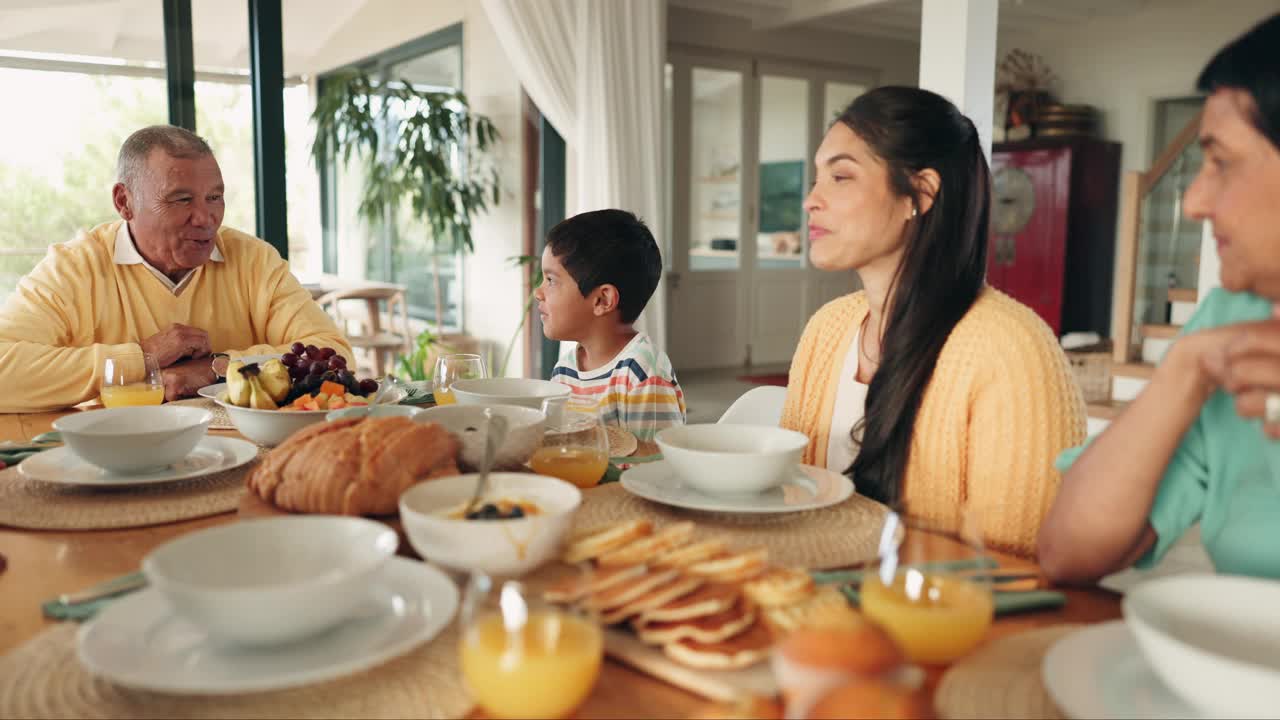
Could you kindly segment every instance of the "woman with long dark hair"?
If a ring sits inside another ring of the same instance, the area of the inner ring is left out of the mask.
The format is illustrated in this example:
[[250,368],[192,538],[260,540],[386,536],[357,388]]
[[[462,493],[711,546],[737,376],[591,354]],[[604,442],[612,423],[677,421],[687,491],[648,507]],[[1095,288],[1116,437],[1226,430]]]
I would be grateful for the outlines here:
[[1280,50],[1280,17],[1277,13],[1222,49],[1205,67],[1196,86],[1208,95],[1198,134],[1205,161],[1184,195],[1183,211],[1192,219],[1211,221],[1219,255],[1222,286],[1207,294],[1140,394],[1089,447],[1066,453],[1060,463],[1066,469],[1061,493],[1044,524],[1040,547],[1041,564],[1054,580],[1086,583],[1131,565],[1154,566],[1183,534],[1198,522],[1204,547],[1218,572],[1280,578]]
[[974,124],[951,103],[933,92],[909,87],[881,87],[859,97],[834,121],[816,154],[815,183],[804,205],[809,216],[810,260],[822,270],[858,272],[864,289],[827,304],[810,319],[793,359],[782,425],[810,435],[803,461],[848,473],[861,493],[904,511],[908,516],[944,530],[958,530],[964,503],[981,510],[985,539],[991,546],[1025,555],[1033,555],[1040,522],[1058,487],[1053,457],[1084,438],[1084,403],[1054,336],[1033,311],[985,284],[991,179]]

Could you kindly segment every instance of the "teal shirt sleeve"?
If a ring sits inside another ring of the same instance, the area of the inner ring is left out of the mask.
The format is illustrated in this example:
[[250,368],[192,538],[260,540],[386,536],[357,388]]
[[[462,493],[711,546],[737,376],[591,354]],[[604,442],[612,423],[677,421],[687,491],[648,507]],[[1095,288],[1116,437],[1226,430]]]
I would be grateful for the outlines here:
[[[1208,490],[1209,474],[1205,443],[1204,415],[1202,410],[1183,437],[1170,460],[1159,486],[1147,519],[1157,534],[1157,542],[1135,565],[1142,568],[1148,568],[1158,563],[1173,544],[1193,525],[1199,520],[1204,508]],[[1219,288],[1212,291],[1179,335],[1184,335],[1237,320],[1232,306],[1239,303],[1238,297]],[[1088,445],[1088,441],[1082,446],[1069,449],[1060,454],[1055,463],[1058,470],[1064,472],[1072,466]]]

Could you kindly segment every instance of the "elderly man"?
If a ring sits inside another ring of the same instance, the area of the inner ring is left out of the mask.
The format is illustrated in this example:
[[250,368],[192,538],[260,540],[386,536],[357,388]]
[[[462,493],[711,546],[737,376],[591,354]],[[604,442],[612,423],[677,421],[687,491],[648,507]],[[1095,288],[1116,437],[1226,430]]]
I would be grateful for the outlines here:
[[188,397],[224,373],[228,355],[283,353],[292,342],[331,347],[351,360],[351,349],[333,322],[292,275],[274,247],[248,234],[222,227],[224,182],[210,147],[194,133],[172,126],[151,126],[133,133],[121,147],[112,198],[122,220],[104,223],[66,243],[53,244],[45,258],[19,284],[0,314],[0,412],[30,412],[71,406],[98,396],[107,356],[124,365],[126,377],[143,378],[143,353],[154,356],[162,369],[166,400]]

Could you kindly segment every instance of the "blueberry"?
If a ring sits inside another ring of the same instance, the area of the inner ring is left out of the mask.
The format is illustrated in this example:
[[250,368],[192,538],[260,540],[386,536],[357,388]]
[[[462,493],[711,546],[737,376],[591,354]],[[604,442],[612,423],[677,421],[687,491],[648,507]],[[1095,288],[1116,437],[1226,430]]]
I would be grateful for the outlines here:
[[498,515],[499,513],[498,509],[496,505],[489,503],[491,504],[486,504],[481,508],[481,512],[487,515]]
[[513,507],[509,516],[511,519],[515,519],[524,517],[524,512],[521,506],[518,506]]

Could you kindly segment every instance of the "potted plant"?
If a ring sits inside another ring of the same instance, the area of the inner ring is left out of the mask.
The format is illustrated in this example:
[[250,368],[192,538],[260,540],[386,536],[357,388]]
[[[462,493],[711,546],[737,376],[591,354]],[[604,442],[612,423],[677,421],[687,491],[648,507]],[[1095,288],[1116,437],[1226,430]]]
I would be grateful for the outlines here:
[[347,70],[325,79],[311,118],[317,128],[312,153],[317,166],[335,158],[349,164],[353,158],[364,166],[364,182],[357,214],[372,227],[389,221],[402,208],[410,209],[414,217],[423,222],[424,239],[431,249],[436,332],[443,333],[444,301],[439,269],[439,255],[473,250],[472,219],[500,201],[500,179],[489,153],[500,137],[489,117],[471,111],[466,95],[459,91],[425,91],[404,80],[377,83],[361,70]]

